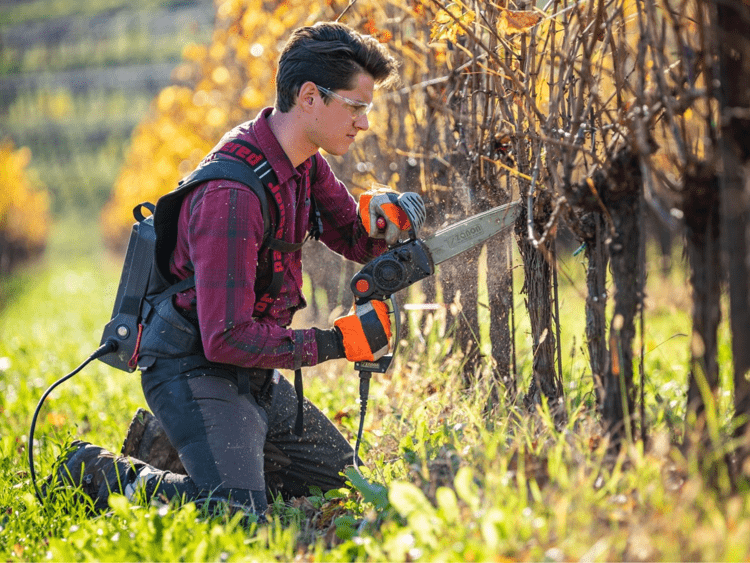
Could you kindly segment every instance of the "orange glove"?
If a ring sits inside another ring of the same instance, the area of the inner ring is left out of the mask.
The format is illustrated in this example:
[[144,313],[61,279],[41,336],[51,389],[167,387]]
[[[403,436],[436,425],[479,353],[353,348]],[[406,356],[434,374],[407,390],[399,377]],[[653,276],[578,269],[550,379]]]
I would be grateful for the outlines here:
[[[393,245],[407,232],[413,227],[417,232],[424,221],[425,214],[423,201],[419,195],[411,192],[401,194],[383,185],[375,184],[373,189],[369,190],[360,196],[358,207],[358,211],[365,229],[371,238],[384,238],[389,246]],[[377,221],[381,216],[385,221],[385,228],[382,230],[378,228]]]
[[375,361],[385,355],[389,350],[391,335],[391,325],[387,305],[381,301],[374,300],[361,305],[357,305],[348,316],[340,317],[334,321],[334,326],[340,330],[343,336],[344,351],[347,359],[352,362],[365,361]]

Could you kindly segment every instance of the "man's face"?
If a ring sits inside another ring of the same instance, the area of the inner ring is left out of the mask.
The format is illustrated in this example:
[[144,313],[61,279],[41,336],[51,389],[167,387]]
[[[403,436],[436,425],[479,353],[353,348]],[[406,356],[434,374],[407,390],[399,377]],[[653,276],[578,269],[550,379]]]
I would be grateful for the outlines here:
[[364,108],[373,101],[374,79],[368,73],[360,73],[355,80],[355,88],[351,90],[337,90],[333,93],[339,96],[327,95],[330,99],[327,105],[321,102],[325,93],[317,91],[321,98],[320,110],[316,116],[315,144],[330,154],[335,155],[343,155],[348,151],[358,133],[369,128],[368,118]]

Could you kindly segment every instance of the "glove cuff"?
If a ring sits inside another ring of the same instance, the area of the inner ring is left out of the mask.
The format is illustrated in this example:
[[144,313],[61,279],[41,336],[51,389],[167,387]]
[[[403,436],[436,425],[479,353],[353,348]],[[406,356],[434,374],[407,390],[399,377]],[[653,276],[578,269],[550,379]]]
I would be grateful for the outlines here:
[[325,330],[313,327],[317,349],[317,363],[321,363],[325,361],[344,358],[346,358],[343,341],[343,336],[341,332],[338,328],[334,328]]

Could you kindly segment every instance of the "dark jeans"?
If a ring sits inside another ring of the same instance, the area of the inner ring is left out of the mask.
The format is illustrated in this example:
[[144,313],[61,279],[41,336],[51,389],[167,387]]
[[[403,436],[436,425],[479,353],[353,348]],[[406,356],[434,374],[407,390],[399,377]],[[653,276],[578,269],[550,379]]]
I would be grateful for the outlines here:
[[[304,403],[304,431],[302,436],[294,435],[294,428],[298,402],[293,386],[283,376],[262,397],[259,393],[266,377],[259,374],[250,380],[250,393],[240,396],[233,369],[206,361],[203,366],[190,359],[159,359],[150,367],[142,370],[142,387],[148,405],[163,427],[189,475],[187,487],[174,486],[173,492],[179,495],[196,488],[217,496],[228,496],[240,502],[252,501],[259,512],[266,506],[257,506],[270,494],[280,494],[285,498],[308,495],[310,486],[316,486],[325,491],[343,486],[344,482],[340,472],[352,462],[353,449],[329,419],[307,399]],[[166,483],[178,483],[176,479],[167,479]]]

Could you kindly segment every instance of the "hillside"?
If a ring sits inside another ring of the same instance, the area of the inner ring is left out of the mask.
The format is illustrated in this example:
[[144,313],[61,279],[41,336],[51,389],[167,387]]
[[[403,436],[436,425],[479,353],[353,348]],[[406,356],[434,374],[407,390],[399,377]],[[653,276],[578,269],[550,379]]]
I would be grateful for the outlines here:
[[212,0],[138,0],[126,3],[119,0],[98,0],[82,4],[39,0],[4,2],[0,9],[0,136],[11,138],[17,146],[28,146],[32,152],[31,167],[52,192],[54,213],[59,216],[76,210],[86,217],[96,214],[106,200],[116,177],[133,128],[142,120],[156,94],[172,81],[171,72],[180,59],[183,47],[192,42],[202,43],[210,39],[215,11]]

